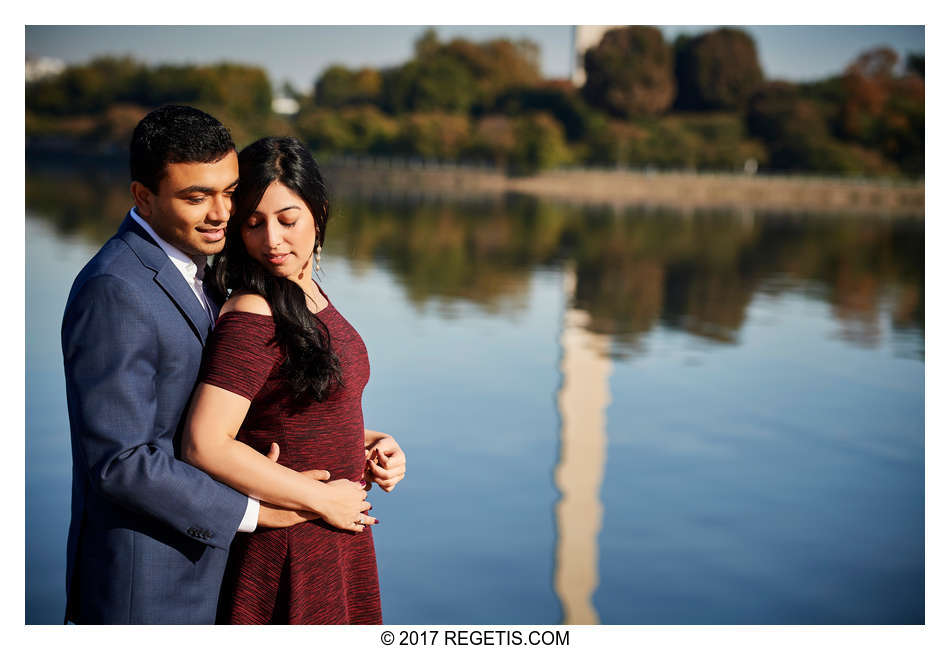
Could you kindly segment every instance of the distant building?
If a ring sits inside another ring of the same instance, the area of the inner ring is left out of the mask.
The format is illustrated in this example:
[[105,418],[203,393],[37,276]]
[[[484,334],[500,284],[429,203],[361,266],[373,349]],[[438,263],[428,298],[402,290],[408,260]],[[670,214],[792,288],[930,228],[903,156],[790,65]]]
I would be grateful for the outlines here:
[[584,65],[584,54],[590,48],[598,44],[606,31],[621,26],[615,25],[581,25],[573,27],[573,39],[571,72],[571,81],[575,87],[580,87],[586,82],[586,76]]
[[299,102],[291,97],[283,96],[277,96],[272,101],[272,111],[275,113],[285,115],[293,115],[299,112]]
[[48,77],[57,75],[64,71],[66,66],[62,60],[49,57],[43,57],[35,58],[27,57],[25,65],[25,78],[27,83]]

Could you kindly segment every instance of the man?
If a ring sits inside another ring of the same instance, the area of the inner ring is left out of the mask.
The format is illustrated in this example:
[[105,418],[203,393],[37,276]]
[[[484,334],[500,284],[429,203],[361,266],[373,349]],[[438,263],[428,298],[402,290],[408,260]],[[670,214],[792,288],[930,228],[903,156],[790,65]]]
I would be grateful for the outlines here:
[[[73,456],[72,508],[67,553],[67,620],[82,623],[213,623],[229,545],[237,531],[253,531],[257,525],[285,526],[305,520],[305,516],[260,504],[176,458],[181,424],[199,370],[203,347],[217,314],[220,297],[209,295],[202,284],[207,256],[222,251],[238,172],[237,154],[228,131],[214,118],[191,107],[167,106],[151,112],[135,128],[130,149],[131,190],[135,205],[117,232],[75,278],[61,327]],[[310,472],[314,478],[328,479],[327,472]]]

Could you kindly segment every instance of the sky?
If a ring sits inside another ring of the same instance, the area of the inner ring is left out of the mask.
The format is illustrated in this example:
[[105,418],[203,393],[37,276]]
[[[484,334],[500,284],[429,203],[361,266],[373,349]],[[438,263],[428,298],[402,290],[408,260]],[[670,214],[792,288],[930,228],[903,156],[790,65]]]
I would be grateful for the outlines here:
[[[381,68],[402,63],[412,57],[413,43],[427,27],[403,25],[397,26],[195,26],[26,26],[25,45],[27,57],[48,56],[79,64],[99,55],[129,55],[148,63],[211,63],[225,60],[264,66],[275,86],[289,80],[298,90],[308,91],[323,69],[338,62],[349,67],[367,66]],[[903,57],[908,52],[924,52],[924,26],[763,26],[742,26],[757,42],[760,63],[767,78],[801,81],[823,78],[839,72],[862,51],[886,44]],[[478,41],[494,38],[529,39],[539,45],[542,74],[546,77],[567,78],[571,70],[572,26],[466,26],[435,26],[441,41],[462,37]],[[662,26],[663,33],[670,43],[678,34],[708,31],[716,26]]]

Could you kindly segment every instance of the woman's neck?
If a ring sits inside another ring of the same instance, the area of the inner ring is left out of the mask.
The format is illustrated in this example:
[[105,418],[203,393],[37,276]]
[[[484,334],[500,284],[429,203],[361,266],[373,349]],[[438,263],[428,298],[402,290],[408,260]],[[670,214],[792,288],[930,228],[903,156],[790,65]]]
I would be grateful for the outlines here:
[[324,299],[315,281],[311,277],[304,280],[299,280],[295,278],[294,280],[305,294],[306,303],[308,308],[311,312],[316,313],[320,311],[328,305],[328,301]]

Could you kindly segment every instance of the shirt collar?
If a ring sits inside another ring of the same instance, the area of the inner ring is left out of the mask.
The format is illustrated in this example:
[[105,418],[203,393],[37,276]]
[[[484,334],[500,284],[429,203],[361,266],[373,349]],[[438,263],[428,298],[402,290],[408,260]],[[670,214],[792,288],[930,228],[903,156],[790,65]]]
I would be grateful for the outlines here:
[[207,256],[199,255],[193,258],[170,244],[156,234],[154,230],[137,212],[134,206],[130,211],[130,215],[155,241],[166,254],[186,279],[193,281],[197,275],[199,268],[203,271],[207,260]]

